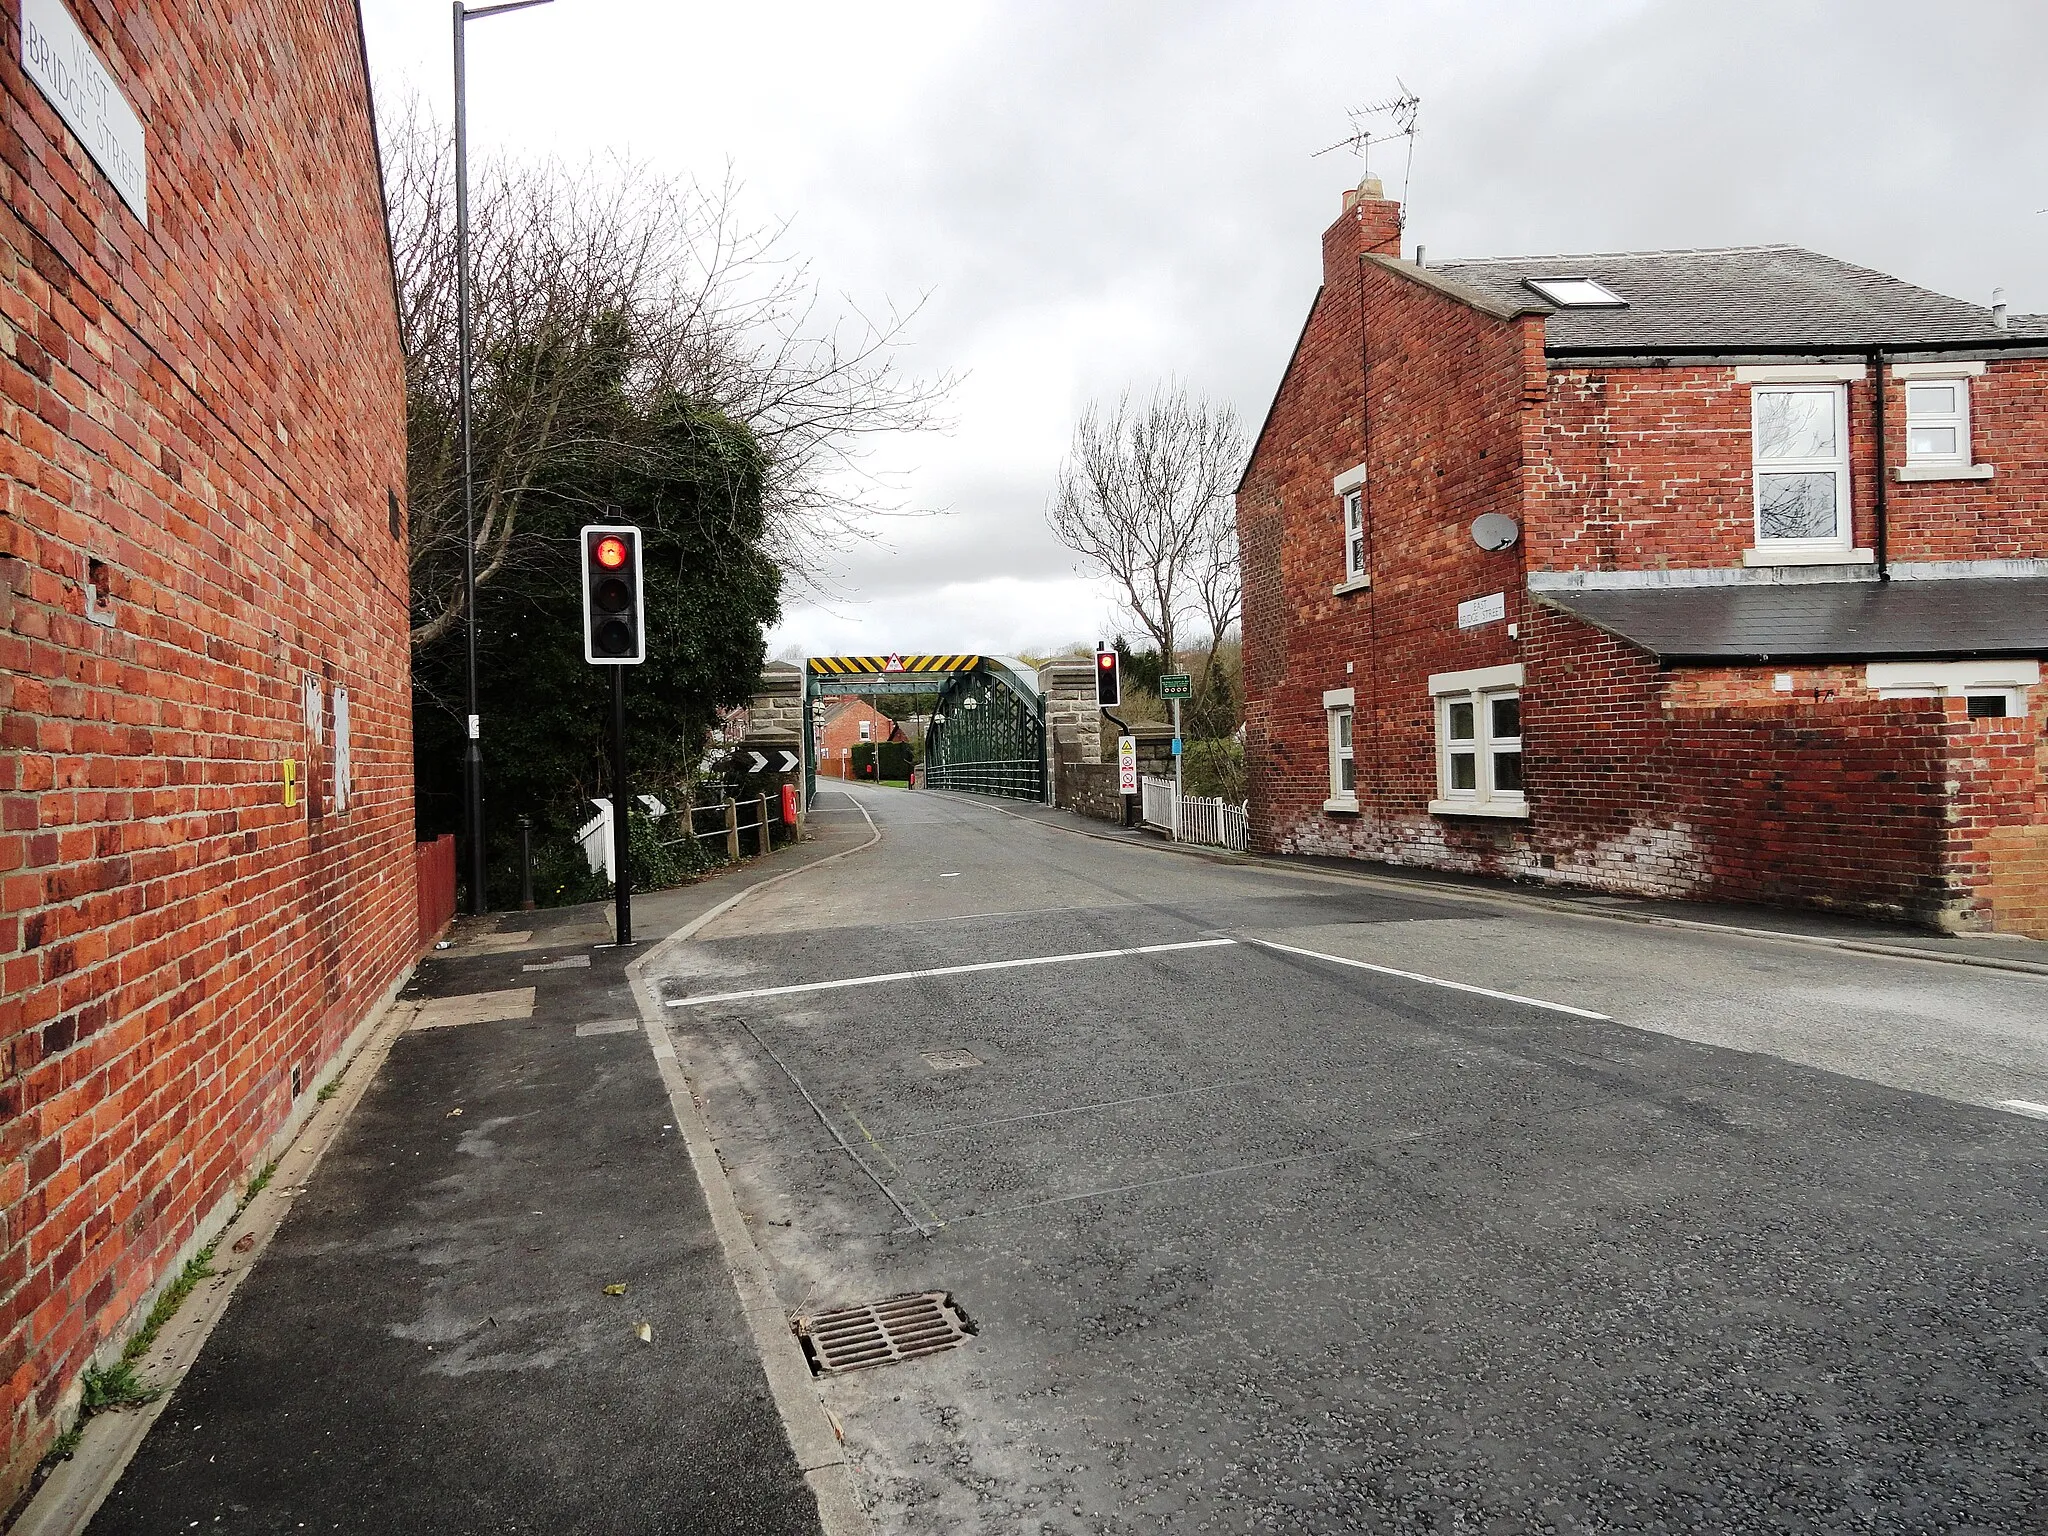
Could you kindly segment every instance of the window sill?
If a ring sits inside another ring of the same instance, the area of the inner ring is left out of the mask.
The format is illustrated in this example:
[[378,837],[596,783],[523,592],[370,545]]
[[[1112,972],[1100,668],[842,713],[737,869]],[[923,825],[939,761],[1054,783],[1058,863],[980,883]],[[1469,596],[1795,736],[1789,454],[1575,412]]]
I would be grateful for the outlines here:
[[1371,585],[1370,574],[1339,583],[1332,588],[1332,595],[1341,596],[1369,589]]
[[1436,816],[1482,817],[1505,819],[1528,819],[1530,813],[1527,802],[1483,802],[1435,800],[1428,804],[1429,814]]
[[1955,465],[1908,465],[1894,467],[1893,474],[1896,481],[1903,483],[1915,483],[1970,480],[1988,480],[1994,477],[1994,466],[1987,464]]
[[1874,551],[1866,549],[1778,549],[1759,547],[1746,549],[1743,554],[1744,567],[1844,565],[1866,565],[1875,563]]
[[1322,807],[1325,813],[1354,815],[1359,813],[1359,803],[1354,796],[1327,798]]

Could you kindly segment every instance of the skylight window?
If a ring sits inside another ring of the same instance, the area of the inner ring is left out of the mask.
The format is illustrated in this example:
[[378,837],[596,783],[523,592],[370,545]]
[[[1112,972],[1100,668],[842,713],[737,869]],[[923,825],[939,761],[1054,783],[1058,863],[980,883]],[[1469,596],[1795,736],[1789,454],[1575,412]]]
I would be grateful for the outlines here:
[[1556,276],[1525,279],[1525,284],[1548,301],[1561,308],[1628,307],[1628,301],[1596,281],[1586,276]]

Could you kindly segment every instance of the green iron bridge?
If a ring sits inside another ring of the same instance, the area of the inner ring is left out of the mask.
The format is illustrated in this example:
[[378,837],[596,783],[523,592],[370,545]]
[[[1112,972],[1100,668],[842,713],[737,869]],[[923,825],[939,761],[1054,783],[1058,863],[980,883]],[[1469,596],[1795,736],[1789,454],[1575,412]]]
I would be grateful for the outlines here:
[[808,795],[816,792],[815,701],[831,697],[936,694],[925,737],[926,786],[1044,803],[1048,798],[1045,703],[1033,674],[1006,658],[967,654],[811,657],[806,665],[803,722]]

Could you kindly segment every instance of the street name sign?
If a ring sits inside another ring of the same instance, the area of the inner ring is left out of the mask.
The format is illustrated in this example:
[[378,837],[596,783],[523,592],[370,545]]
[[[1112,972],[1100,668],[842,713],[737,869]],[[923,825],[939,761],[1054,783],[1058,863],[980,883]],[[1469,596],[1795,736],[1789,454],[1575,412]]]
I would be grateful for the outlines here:
[[143,124],[111,73],[62,0],[22,0],[21,59],[25,70],[137,218],[148,223],[146,149]]

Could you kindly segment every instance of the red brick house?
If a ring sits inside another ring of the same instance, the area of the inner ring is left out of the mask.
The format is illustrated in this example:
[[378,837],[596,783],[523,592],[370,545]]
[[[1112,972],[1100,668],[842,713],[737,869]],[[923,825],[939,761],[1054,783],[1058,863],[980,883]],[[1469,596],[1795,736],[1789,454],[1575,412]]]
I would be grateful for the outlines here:
[[1323,279],[1236,496],[1245,579],[1247,740],[1254,846],[1654,896],[1782,903],[2048,936],[2048,687],[2048,317],[2010,317],[1791,246],[1419,264],[1400,258],[1400,209],[1369,179],[1323,236]]
[[312,1105],[323,1078],[406,972],[415,954],[403,361],[360,24],[353,5],[208,6],[181,0],[15,0],[0,9],[0,630],[0,1429],[0,1511],[72,1412],[82,1367],[117,1350],[158,1288],[222,1223],[250,1178]]
[[826,704],[816,730],[819,773],[844,778],[853,778],[852,749],[859,743],[873,741],[905,742],[907,738],[900,723],[881,713],[868,699],[850,696],[833,700]]

